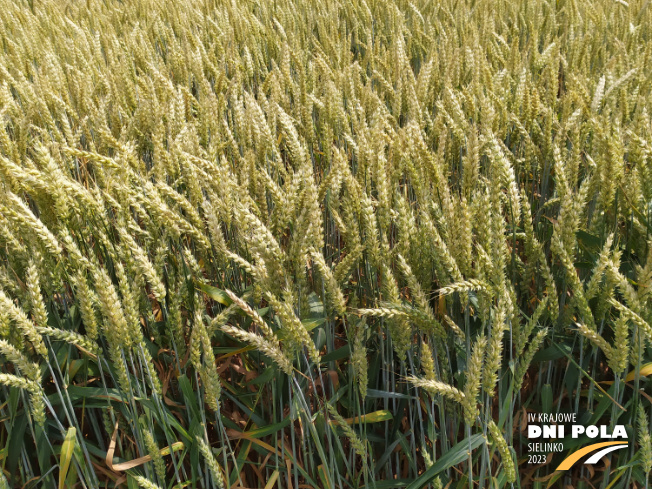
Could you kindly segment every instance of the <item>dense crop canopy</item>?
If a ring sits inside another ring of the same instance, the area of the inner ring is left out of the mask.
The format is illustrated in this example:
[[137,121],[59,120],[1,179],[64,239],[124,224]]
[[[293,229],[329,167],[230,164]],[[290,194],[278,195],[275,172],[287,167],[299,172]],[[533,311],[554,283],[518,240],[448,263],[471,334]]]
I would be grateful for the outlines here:
[[652,463],[649,427],[652,349],[652,8],[646,0],[272,0],[85,0],[0,0],[0,487],[286,488],[423,487],[528,487],[553,473],[556,463],[534,467],[525,458],[527,412],[578,412],[590,425],[628,426],[630,446],[613,454],[605,471],[572,470],[544,481],[578,487],[581,479],[603,488],[645,487]]

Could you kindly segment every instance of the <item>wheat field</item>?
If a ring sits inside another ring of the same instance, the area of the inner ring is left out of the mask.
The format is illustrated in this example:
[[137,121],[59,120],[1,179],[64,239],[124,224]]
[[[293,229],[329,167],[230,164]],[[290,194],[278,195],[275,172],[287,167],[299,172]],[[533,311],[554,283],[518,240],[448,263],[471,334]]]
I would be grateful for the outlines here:
[[[652,131],[652,10],[649,0],[177,0],[0,0],[0,488],[293,488],[649,488],[652,461]],[[588,440],[567,440],[564,453],[543,453],[544,463],[532,464],[526,450],[528,413],[574,413],[584,425],[625,426],[630,444],[596,464],[556,472],[560,460]]]

